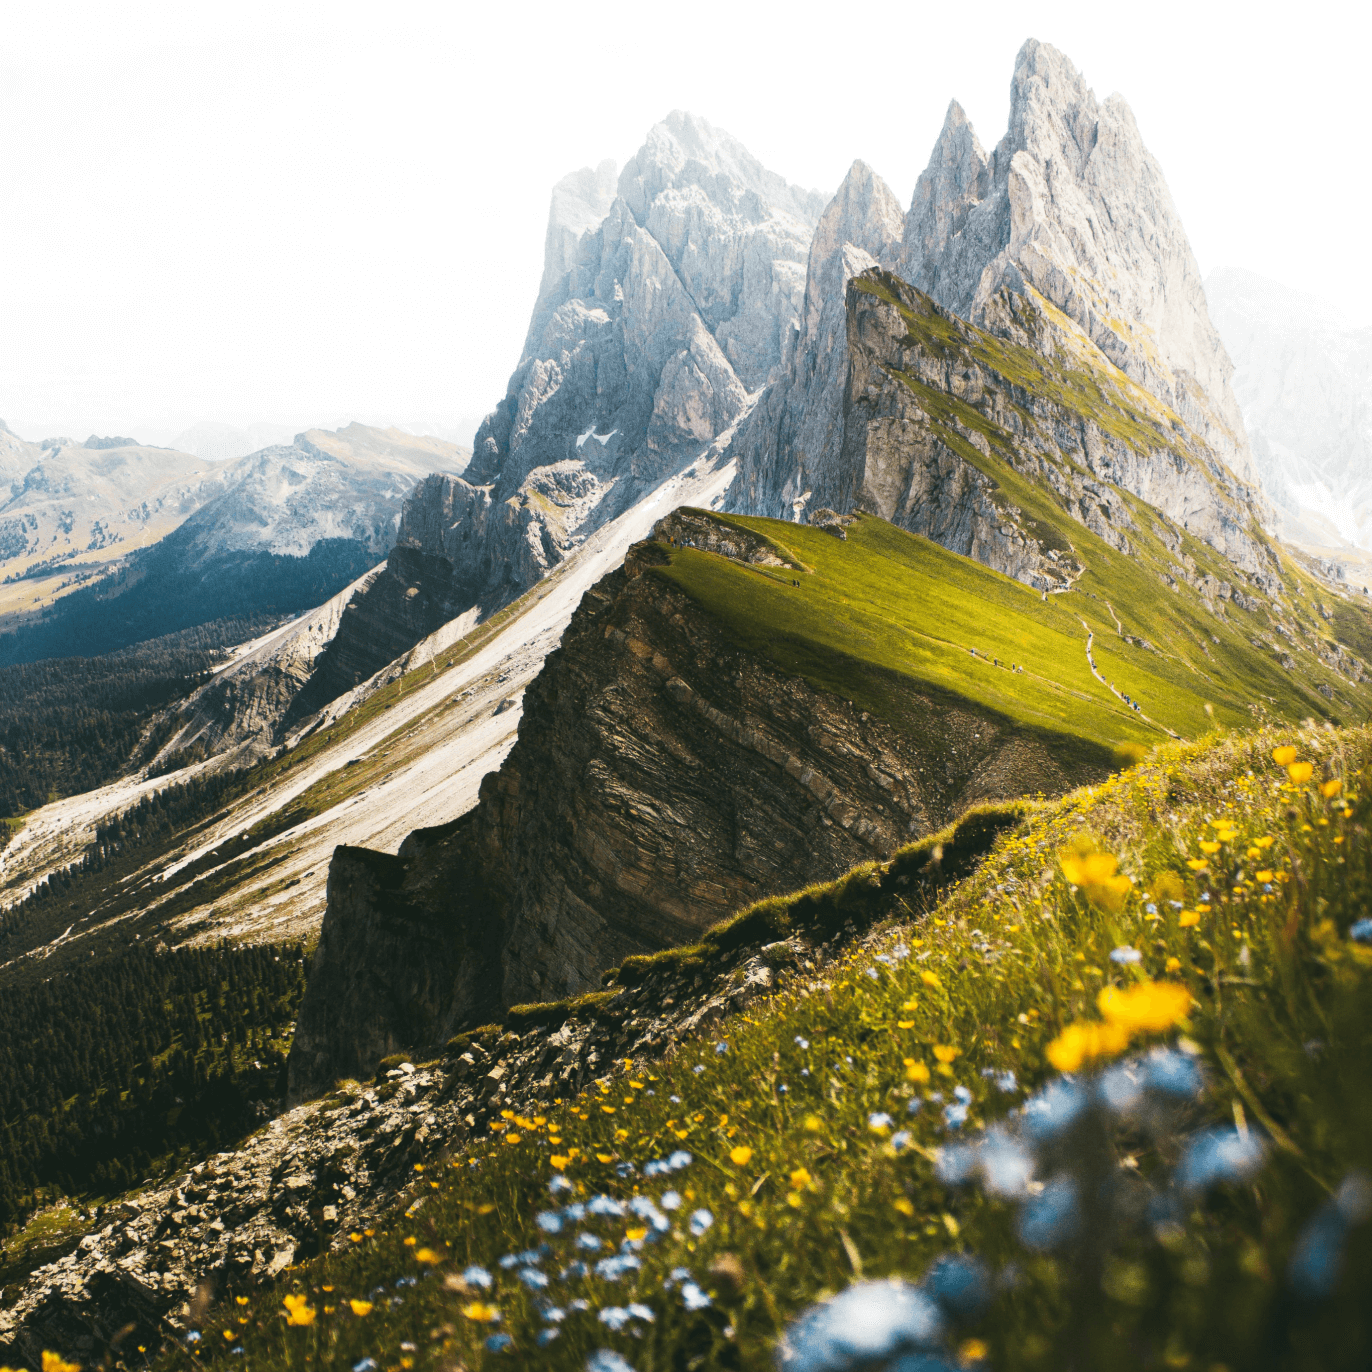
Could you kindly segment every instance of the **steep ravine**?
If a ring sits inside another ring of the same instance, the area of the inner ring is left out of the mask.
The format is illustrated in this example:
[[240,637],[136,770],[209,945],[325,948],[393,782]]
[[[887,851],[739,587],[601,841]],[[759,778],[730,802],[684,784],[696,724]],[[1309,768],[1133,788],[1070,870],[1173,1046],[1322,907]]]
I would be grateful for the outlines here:
[[[679,512],[658,524],[658,541],[634,545],[625,564],[588,591],[556,651],[526,693],[518,743],[500,770],[485,777],[478,808],[449,825],[412,834],[396,857],[340,847],[330,867],[327,908],[291,1058],[291,1099],[306,1099],[344,1076],[367,1075],[383,1055],[441,1042],[457,1028],[491,1018],[505,1005],[564,997],[596,987],[602,970],[628,956],[683,942],[750,901],[838,875],[935,829],[978,800],[1041,790],[1053,795],[1096,774],[1068,775],[1039,745],[975,708],[908,698],[900,727],[738,649],[699,605],[651,569],[666,560],[665,539],[705,543],[712,520]],[[721,554],[762,565],[769,553],[736,534]]]

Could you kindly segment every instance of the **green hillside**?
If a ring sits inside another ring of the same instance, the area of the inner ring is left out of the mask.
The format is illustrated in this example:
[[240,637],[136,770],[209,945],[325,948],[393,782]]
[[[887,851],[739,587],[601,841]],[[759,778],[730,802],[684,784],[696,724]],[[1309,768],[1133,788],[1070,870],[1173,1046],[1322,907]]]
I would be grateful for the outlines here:
[[[1150,762],[1027,814],[974,873],[926,915],[905,904],[906,854],[758,912],[775,935],[811,922],[888,920],[887,932],[856,946],[821,983],[801,974],[765,1004],[658,1064],[637,1065],[581,1097],[455,1154],[441,1174],[416,1178],[415,1204],[341,1255],[313,1262],[209,1316],[199,1348],[245,1352],[250,1366],[583,1367],[594,1350],[615,1349],[633,1369],[767,1368],[789,1322],[809,1304],[864,1279],[898,1275],[940,1296],[946,1321],[920,1367],[1321,1368],[1365,1366],[1372,1342],[1367,1296],[1372,1253],[1365,1175],[1372,1170],[1372,927],[1363,918],[1372,883],[1371,732],[1311,729],[1168,745]],[[1109,1182],[1112,1209],[1091,1203],[1070,1227],[1059,1205],[1063,1187]],[[1163,1041],[1171,1055],[1130,1059],[1094,1105],[1081,1105],[1092,1071]],[[1028,1104],[1025,1122],[987,1153],[960,1151]],[[582,1276],[580,1252],[634,1259]],[[1150,1072],[1171,1105],[1137,1105]],[[1023,1184],[1021,1137],[1031,1140],[1037,1180]]]
[[[1090,569],[1070,592],[1049,596],[873,516],[858,516],[843,541],[812,526],[733,516],[711,516],[722,524],[762,536],[798,570],[767,569],[689,547],[669,547],[667,566],[655,569],[700,602],[742,647],[896,722],[906,713],[902,699],[912,690],[943,703],[961,699],[998,715],[1008,726],[1036,733],[1062,755],[1100,753],[1124,741],[1151,747],[1170,736],[1195,737],[1217,722],[1236,727],[1266,713],[1295,720],[1311,716],[1351,723],[1367,719],[1372,693],[1311,660],[1290,671],[1244,636],[1243,626],[1221,620],[1178,596],[1162,596],[1142,583],[1148,572],[1139,560],[1122,556],[1059,510],[1054,517],[1069,529]],[[1133,711],[1093,675],[1085,652],[1088,632],[1100,674],[1143,707]],[[1111,608],[1158,651],[1135,646],[1119,635]],[[1322,681],[1348,703],[1338,710],[1315,689]]]
[[[1331,666],[1346,650],[1363,653],[1372,619],[1365,604],[1329,592],[1256,524],[1252,511],[1229,494],[1213,459],[1177,416],[1090,348],[1071,349],[1076,329],[1041,297],[1015,303],[1017,327],[1031,335],[1049,328],[1055,343],[1040,350],[1012,343],[940,310],[930,299],[886,273],[871,272],[854,279],[851,287],[896,308],[909,332],[904,344],[935,373],[986,377],[978,406],[899,368],[890,373],[914,394],[933,437],[991,481],[996,508],[1046,550],[1069,553],[1085,568],[1063,605],[1095,631],[1095,653],[1102,675],[1129,694],[1159,706],[1156,716],[1185,737],[1204,727],[1184,697],[1212,701],[1220,719],[1251,723],[1268,715],[1352,722],[1366,717],[1369,695]],[[1080,432],[1095,428],[1148,462],[1155,471],[1188,469],[1208,492],[1207,498],[1262,555],[1273,581],[1259,586],[1203,540],[1117,484],[1111,490],[1129,510],[1128,552],[1121,552],[1073,517],[1059,487],[1105,485],[1057,443],[1058,424]],[[1143,694],[1148,677],[1169,681],[1175,690],[1162,698]],[[1201,593],[1207,577],[1239,592],[1232,598]]]

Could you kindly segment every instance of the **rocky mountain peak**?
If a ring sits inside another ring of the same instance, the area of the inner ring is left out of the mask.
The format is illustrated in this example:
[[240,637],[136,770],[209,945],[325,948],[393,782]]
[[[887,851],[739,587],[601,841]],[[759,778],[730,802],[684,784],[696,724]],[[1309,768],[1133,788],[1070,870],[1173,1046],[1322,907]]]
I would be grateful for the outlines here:
[[964,245],[962,238],[970,212],[984,199],[989,189],[989,160],[965,112],[956,100],[951,100],[929,163],[918,179],[904,229],[904,272],[927,282],[931,294],[935,294],[945,274],[955,280],[970,278],[973,269],[960,269],[961,252],[950,250],[950,242],[965,251],[973,248],[970,240]]
[[1118,94],[1100,103],[1067,57],[1049,45],[1030,39],[1019,52],[1012,81],[1009,131],[987,158],[961,108],[951,105],[927,169],[920,177],[906,223],[903,275],[943,305],[975,323],[993,322],[993,299],[999,291],[1036,292],[1070,319],[1107,359],[1164,402],[1204,438],[1243,480],[1253,480],[1252,462],[1230,379],[1233,367],[1207,312],[1200,274],[1160,167],[1144,144],[1129,107]]
[[620,175],[618,193],[636,222],[654,238],[743,385],[749,392],[764,384],[783,359],[787,333],[799,311],[807,249],[826,197],[790,184],[766,168],[733,137],[696,116],[676,110],[654,128]]
[[612,159],[603,161],[593,168],[584,167],[563,177],[553,188],[545,237],[544,268],[539,291],[520,361],[529,357],[538,344],[551,312],[565,295],[568,275],[574,269],[583,235],[594,232],[605,219],[616,196],[616,164]]
[[639,223],[647,227],[653,204],[671,191],[700,191],[720,209],[752,216],[757,222],[779,213],[813,225],[824,204],[824,194],[795,187],[767,168],[731,135],[690,112],[676,110],[650,130],[641,149],[628,161],[619,178],[618,191]]
[[[817,334],[825,304],[841,302],[847,278],[873,264],[891,265],[899,261],[904,225],[899,203],[887,185],[866,163],[855,159],[838,191],[820,217],[808,256],[803,337],[808,340]],[[860,257],[842,252],[845,246],[856,249]]]

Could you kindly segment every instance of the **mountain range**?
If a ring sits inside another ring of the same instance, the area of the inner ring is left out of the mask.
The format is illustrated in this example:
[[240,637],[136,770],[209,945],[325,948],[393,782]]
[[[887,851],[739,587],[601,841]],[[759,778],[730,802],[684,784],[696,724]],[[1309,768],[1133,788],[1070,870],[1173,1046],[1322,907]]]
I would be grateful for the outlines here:
[[[221,577],[232,578],[239,611],[306,609],[384,557],[394,541],[405,495],[434,469],[460,470],[468,454],[452,443],[354,424],[334,432],[308,429],[288,445],[277,445],[229,462],[213,463],[171,451],[96,440],[80,447],[61,441],[41,447],[0,432],[0,455],[9,490],[0,510],[8,599],[0,602],[0,663],[110,651],[228,613]],[[315,559],[299,591],[290,590],[291,567]]]
[[[14,661],[59,642],[118,646],[245,607],[273,611],[271,625],[229,652],[198,644],[194,678],[137,721],[136,767],[17,819],[0,854],[0,986],[36,993],[99,967],[258,943],[309,967],[242,1044],[206,1048],[195,1007],[174,1017],[181,1120],[275,1062],[291,1113],[223,1152],[208,1133],[141,1166],[148,1209],[89,1215],[52,1267],[24,1270],[0,1317],[0,1351],[17,1358],[74,1338],[93,1359],[118,1326],[192,1345],[207,1277],[236,1292],[367,1254],[376,1215],[405,1191],[406,1267],[447,1262],[426,1167],[470,1153],[452,1184],[479,1187],[576,1092],[594,1091],[612,1146],[550,1159],[566,1186],[637,1187],[650,1175],[628,1120],[690,1036],[711,1033],[700,1077],[746,1033],[740,1015],[793,967],[795,1000],[830,1016],[866,920],[898,919],[904,932],[863,983],[920,967],[899,1013],[926,1017],[964,978],[985,980],[956,1037],[928,1038],[950,1083],[962,1054],[995,1053],[957,1102],[1008,1069],[1043,1075],[1037,1021],[1096,1004],[1094,990],[1187,942],[1213,904],[1286,899],[1272,834],[1221,876],[1222,811],[1266,805],[1272,740],[1294,737],[1328,763],[1372,716],[1372,610],[1326,563],[1277,538],[1316,487],[1355,489],[1356,349],[1320,443],[1301,429],[1297,386],[1263,409],[1291,355],[1314,376],[1348,336],[1298,310],[1276,335],[1252,281],[1201,277],[1161,171],[1120,96],[1099,102],[1064,55],[1031,39],[1015,59],[1008,131],[989,153],[953,101],[908,206],[860,159],[831,197],[789,183],[704,119],[671,113],[626,164],[581,169],[553,188],[542,277],[520,359],[470,454],[388,430],[311,431],[218,468],[126,444],[14,452],[16,566],[77,548],[62,505],[84,462],[135,489],[176,527],[0,642]],[[1041,951],[1087,918],[1089,891],[1055,924],[1052,863],[1095,814],[1128,803],[1128,843],[1193,852],[1173,814],[1207,837],[1180,877],[1127,891],[1129,927],[1109,904],[1073,961],[1018,963],[1011,934]],[[719,1097],[687,1093],[652,1149],[710,1148],[741,1177],[754,1148],[731,1135],[763,1092],[787,1129],[787,1100],[816,1086],[769,1048]],[[111,1140],[154,1077],[130,1055],[117,1091],[73,1087],[86,1128],[0,1191],[15,1212],[48,1187],[129,1175]],[[775,1183],[782,1218],[811,1204],[810,1175],[868,1138],[951,1120],[909,1057],[903,1095],[866,1096],[856,1124]],[[1202,948],[1234,959],[1193,986],[1195,1020],[1255,983],[1260,933],[1217,926]],[[1274,806],[1319,841],[1346,781],[1295,797],[1314,767],[1275,774]],[[929,912],[982,862],[1006,875],[958,925],[955,957]],[[467,1325],[494,1324],[480,1279],[453,1269],[444,1288],[474,1302],[443,1337],[482,1357]],[[715,1203],[738,1248],[769,1178]],[[961,1222],[943,1200],[901,1242],[954,1242]],[[899,1045],[918,1020],[882,1015],[858,1036]],[[624,1238],[622,1279],[653,1260],[645,1228]],[[1272,1078],[1225,1065],[1249,1110]],[[859,1083],[835,1057],[824,1070],[830,1105]],[[489,1204],[465,1213],[464,1242],[480,1245]],[[387,1320],[428,1289],[397,1282]],[[1043,1004],[996,1019],[1024,986]],[[627,1095],[608,1105],[617,1054]]]

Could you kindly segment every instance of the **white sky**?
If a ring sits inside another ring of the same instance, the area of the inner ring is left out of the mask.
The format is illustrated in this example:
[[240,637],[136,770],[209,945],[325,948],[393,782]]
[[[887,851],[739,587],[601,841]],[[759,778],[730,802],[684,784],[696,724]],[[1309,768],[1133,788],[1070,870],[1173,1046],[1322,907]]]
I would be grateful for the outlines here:
[[868,8],[707,0],[691,4],[299,4],[23,3],[0,0],[0,415],[25,436],[119,432],[163,442],[194,420],[334,424],[355,417],[470,429],[505,390],[537,291],[549,188],[565,172],[610,156],[622,165],[667,110],[686,107],[726,129],[788,180],[830,191],[860,155],[907,201],[953,95],[963,103],[988,148],[1004,133],[1014,53],[1030,34],[1063,48],[1101,97],[1119,89],[1166,174],[1203,270],[1236,263],[1337,301],[1355,321],[1372,321],[1372,279],[1362,270],[1372,198],[1365,167],[1368,6],[1306,3],[1264,9],[1196,0],[1139,5],[911,2]]

